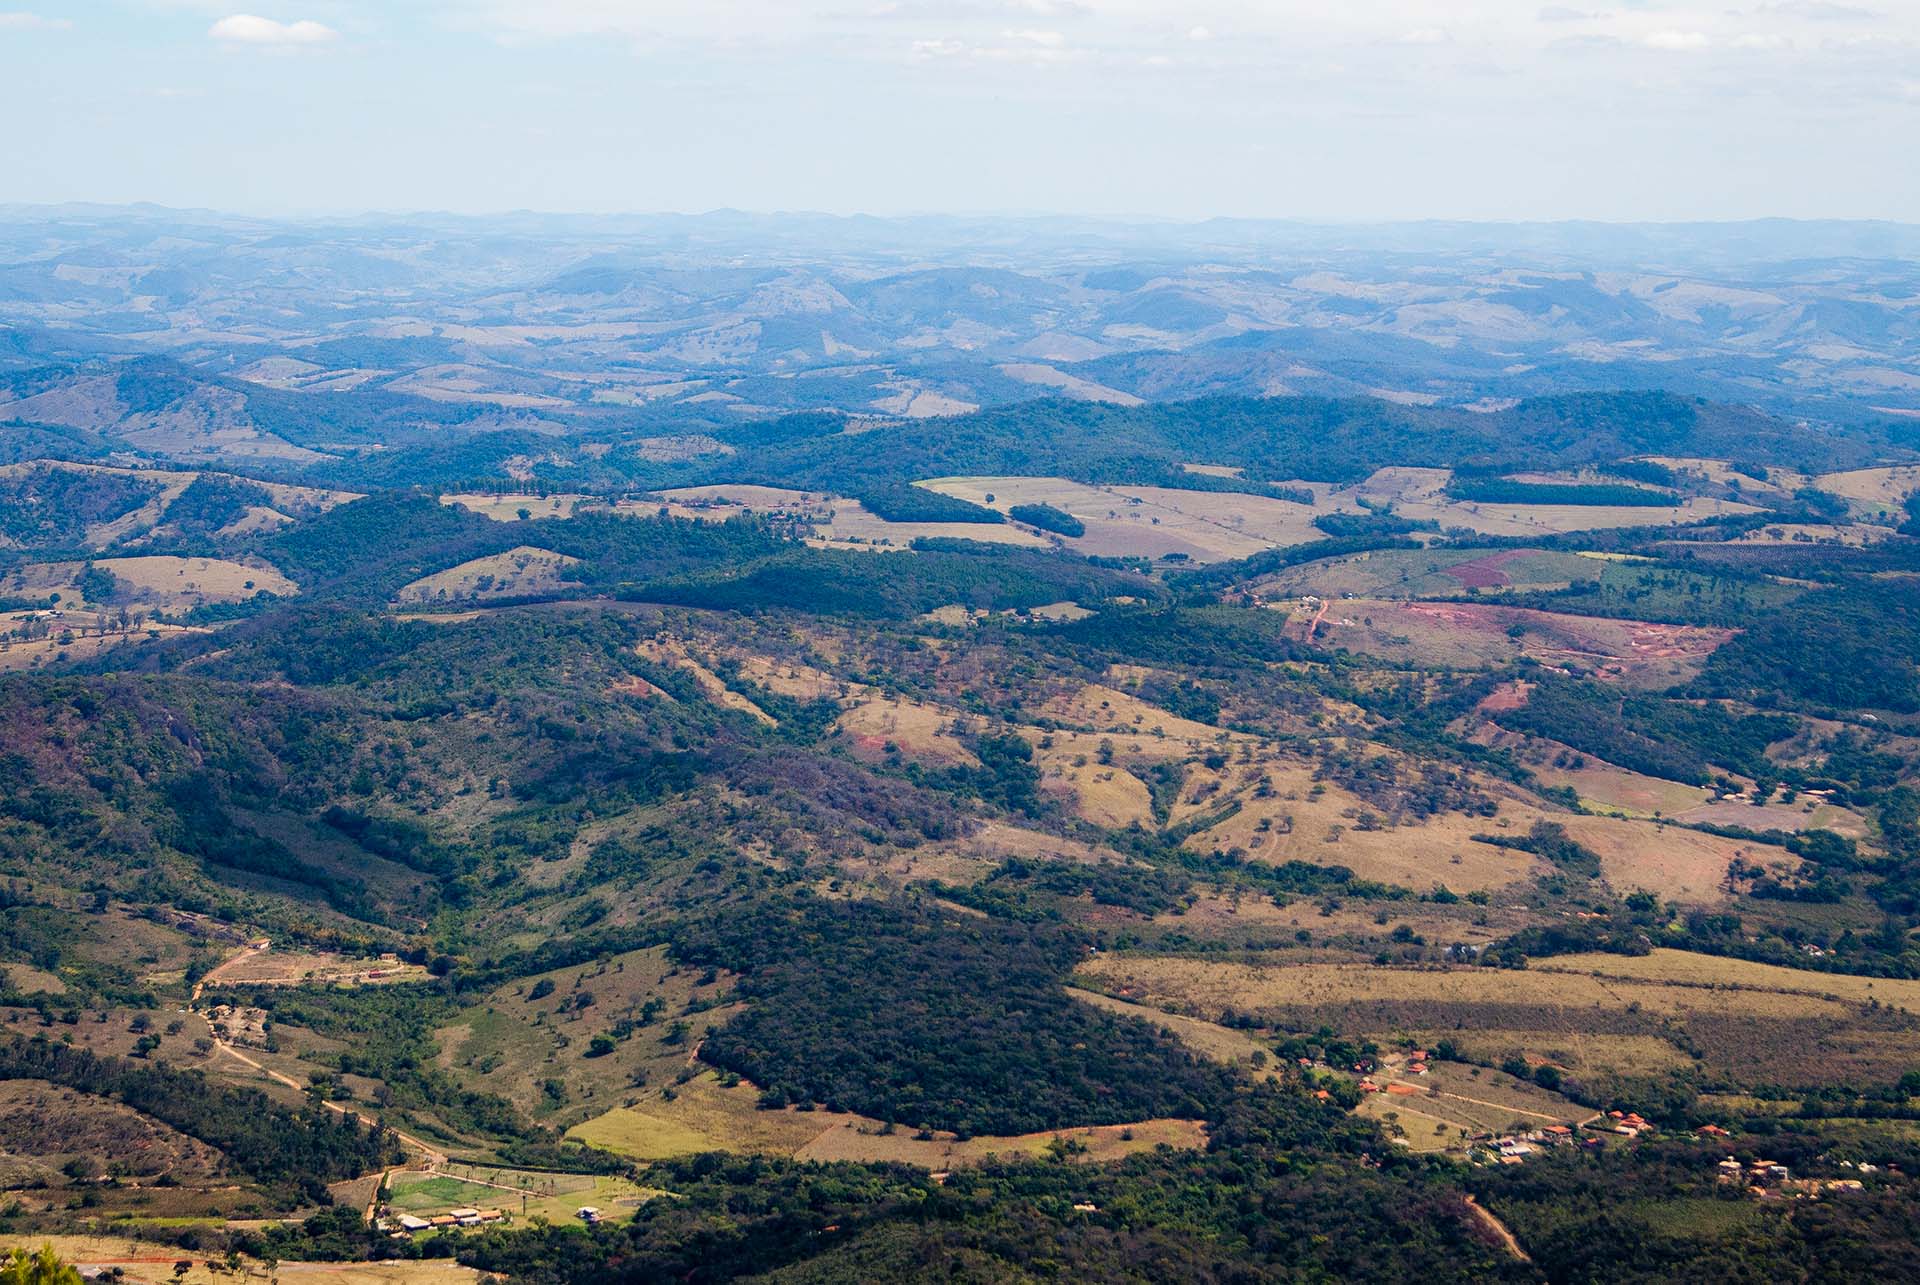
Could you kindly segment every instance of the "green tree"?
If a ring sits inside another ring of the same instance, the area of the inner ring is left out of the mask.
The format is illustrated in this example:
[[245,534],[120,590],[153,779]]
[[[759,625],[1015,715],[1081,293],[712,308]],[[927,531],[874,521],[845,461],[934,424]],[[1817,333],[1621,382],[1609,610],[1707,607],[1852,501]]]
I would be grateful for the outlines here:
[[77,1270],[57,1257],[51,1246],[47,1245],[35,1254],[22,1247],[13,1248],[4,1264],[0,1264],[0,1285],[81,1285],[82,1279]]

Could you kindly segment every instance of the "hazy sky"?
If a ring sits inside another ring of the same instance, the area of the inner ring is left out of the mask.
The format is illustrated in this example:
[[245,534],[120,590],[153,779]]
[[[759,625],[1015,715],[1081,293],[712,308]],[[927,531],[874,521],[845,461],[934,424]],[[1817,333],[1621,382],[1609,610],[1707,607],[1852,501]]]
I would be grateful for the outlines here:
[[363,0],[0,0],[0,201],[137,200],[268,213],[406,209],[955,211],[1385,219],[1429,217],[1659,219],[1840,216],[1920,219],[1920,0],[1577,0],[1546,4],[1516,0]]

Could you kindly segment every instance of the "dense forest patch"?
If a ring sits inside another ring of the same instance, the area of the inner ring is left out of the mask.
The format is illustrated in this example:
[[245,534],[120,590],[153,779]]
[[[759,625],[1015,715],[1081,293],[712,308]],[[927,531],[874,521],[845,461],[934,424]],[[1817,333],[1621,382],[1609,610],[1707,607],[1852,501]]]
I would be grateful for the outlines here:
[[1072,1125],[1208,1115],[1230,1089],[1224,1073],[1197,1059],[1151,1027],[1076,1003],[1063,990],[1065,976],[1088,947],[1079,933],[978,920],[905,904],[843,903],[808,898],[747,908],[686,923],[673,936],[676,959],[725,967],[742,974],[736,995],[751,1002],[747,1011],[705,1039],[700,1057],[761,1084],[770,1105],[810,1101],[904,1124],[974,1133],[1014,1134]]

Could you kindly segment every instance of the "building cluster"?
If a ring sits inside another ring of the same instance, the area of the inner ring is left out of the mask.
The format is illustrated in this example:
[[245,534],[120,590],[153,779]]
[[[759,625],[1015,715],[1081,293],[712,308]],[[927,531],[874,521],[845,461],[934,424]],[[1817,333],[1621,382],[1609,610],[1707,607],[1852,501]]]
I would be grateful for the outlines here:
[[1525,1132],[1498,1136],[1481,1135],[1472,1139],[1477,1158],[1486,1163],[1513,1164],[1523,1163],[1527,1157],[1549,1149],[1570,1146],[1598,1147],[1602,1144],[1598,1138],[1581,1138],[1573,1126],[1554,1124]]
[[423,1232],[444,1230],[454,1228],[472,1228],[501,1222],[505,1216],[501,1210],[493,1209],[462,1208],[450,1210],[444,1214],[431,1217],[401,1214],[381,1224],[397,1238],[406,1238]]
[[[1737,1158],[1729,1156],[1718,1163],[1718,1178],[1724,1184],[1744,1187],[1748,1194],[1758,1199],[1818,1199],[1827,1194],[1864,1190],[1865,1183],[1860,1178],[1794,1178],[1788,1165],[1763,1158],[1744,1163]],[[1842,1166],[1870,1176],[1880,1171],[1877,1165],[1842,1162]]]

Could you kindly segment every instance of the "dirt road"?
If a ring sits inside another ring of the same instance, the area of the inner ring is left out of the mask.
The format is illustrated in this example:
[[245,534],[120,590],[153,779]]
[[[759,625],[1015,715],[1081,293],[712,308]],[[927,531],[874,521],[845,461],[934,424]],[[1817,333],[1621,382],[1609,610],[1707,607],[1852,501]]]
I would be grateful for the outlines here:
[[1490,1211],[1479,1204],[1474,1196],[1468,1195],[1465,1200],[1470,1212],[1484,1227],[1498,1238],[1513,1258],[1523,1262],[1531,1262],[1530,1258],[1511,1231]]
[[[332,1102],[324,1102],[323,1107],[342,1115],[351,1114],[363,1123],[373,1127],[387,1128],[402,1145],[418,1152],[430,1171],[446,1163],[448,1156],[443,1152],[410,1135],[386,1125],[379,1120]],[[308,1087],[290,1076],[265,1066],[230,1043],[214,1035],[213,1042],[216,1050],[251,1068],[267,1078],[304,1094]],[[193,987],[188,1004],[188,1011],[204,1018],[198,1011],[198,1005],[202,994],[209,983],[218,983],[222,972],[243,959],[263,953],[271,947],[263,945],[240,950],[207,972]]]

